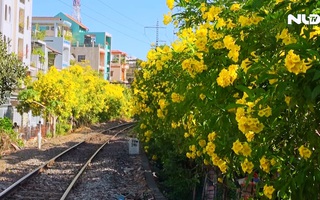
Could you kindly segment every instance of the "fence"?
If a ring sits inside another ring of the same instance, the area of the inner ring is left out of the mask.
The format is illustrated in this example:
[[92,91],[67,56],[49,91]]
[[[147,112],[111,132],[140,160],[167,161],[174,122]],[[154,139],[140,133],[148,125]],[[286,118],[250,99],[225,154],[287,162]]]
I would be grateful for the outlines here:
[[[22,128],[21,127],[19,131],[20,135],[20,138],[24,140],[29,140],[34,138],[37,137],[38,134],[40,129],[39,125],[35,126],[27,126]],[[41,125],[41,135],[42,137],[46,137],[48,132],[51,128],[52,131],[52,125],[49,130],[49,123],[48,123],[44,125]]]

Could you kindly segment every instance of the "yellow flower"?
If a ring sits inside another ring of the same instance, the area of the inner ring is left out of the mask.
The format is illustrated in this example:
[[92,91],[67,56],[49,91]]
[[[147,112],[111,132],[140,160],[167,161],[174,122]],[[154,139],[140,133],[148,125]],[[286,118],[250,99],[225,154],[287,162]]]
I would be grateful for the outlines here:
[[164,99],[160,99],[158,102],[159,105],[161,110],[163,110],[167,105],[166,100]]
[[157,155],[153,155],[152,158],[152,160],[157,160]]
[[254,166],[252,162],[250,161],[248,161],[247,157],[244,161],[244,162],[241,163],[241,166],[244,173],[246,173],[246,172],[250,174],[253,170]]
[[183,96],[176,93],[172,93],[171,96],[173,102],[180,102],[184,100],[184,97]]
[[206,145],[206,141],[202,139],[203,140],[199,140],[199,142],[198,142],[201,147],[207,146]]
[[220,159],[217,164],[217,165],[222,173],[226,173],[227,167],[227,163],[221,159]]
[[250,22],[256,25],[265,18],[255,15],[253,15],[250,21],[252,21]]
[[241,151],[242,154],[246,157],[251,156],[251,153],[252,151],[248,143],[246,142],[242,145],[243,147]]
[[250,25],[251,23],[249,18],[241,15],[238,20],[238,21],[241,25],[242,27]]
[[224,44],[220,41],[216,42],[213,44],[213,46],[215,49],[220,49],[224,48]]
[[144,135],[146,137],[151,137],[152,133],[153,132],[149,130],[145,132]]
[[272,195],[275,190],[273,186],[271,186],[265,185],[263,189],[263,192],[266,197],[270,199],[272,199]]
[[205,96],[202,92],[199,96],[200,99],[203,100],[206,98],[206,94]]
[[276,0],[276,5],[284,1],[285,0]]
[[167,0],[166,3],[169,9],[172,10],[174,6],[174,0]]
[[307,63],[304,62],[304,60],[301,60],[299,55],[295,54],[293,50],[290,50],[287,55],[285,59],[285,65],[288,71],[293,73],[297,75],[300,73],[306,73],[306,71],[312,66],[307,66]]
[[270,164],[269,160],[264,157],[266,156],[263,156],[260,160],[260,166],[264,172],[269,173],[270,171]]
[[237,71],[238,67],[237,65],[230,65],[228,69],[223,69],[219,74],[219,76],[216,81],[217,81],[217,84],[222,87],[226,87],[232,84],[233,84],[234,80],[237,78],[237,74],[236,69]]
[[208,135],[208,141],[212,142],[213,141],[215,140],[216,134],[217,133],[213,132],[209,134]]
[[288,106],[290,105],[291,97],[289,96],[285,96],[285,101]]
[[158,109],[157,112],[157,116],[160,118],[165,118],[165,117],[161,109]]
[[190,145],[189,148],[190,151],[195,152],[197,151],[196,146],[194,145]]
[[168,14],[164,14],[163,22],[165,25],[169,24],[172,20],[171,12],[168,12]]
[[244,71],[246,74],[247,72],[250,67],[247,66],[250,66],[252,62],[248,59],[250,58],[246,58],[246,59],[242,61],[240,67],[241,65],[241,67]]
[[205,149],[207,153],[209,156],[213,156],[214,152],[215,152],[215,148],[216,148],[215,144],[211,142],[208,142]]
[[232,149],[238,156],[241,151],[242,151],[243,147],[242,143],[238,140],[234,142],[233,145]]
[[267,108],[259,110],[258,115],[261,117],[266,116],[267,117],[271,116],[272,111],[270,107],[268,105]]
[[276,165],[276,163],[277,163],[275,158],[272,158],[270,162],[272,166]]
[[300,156],[305,159],[311,158],[310,157],[312,153],[308,148],[303,146],[302,144],[299,149],[298,148]]
[[254,136],[255,135],[253,131],[250,131],[245,134],[246,137],[248,142],[251,142],[253,140]]
[[172,128],[175,129],[178,127],[178,124],[174,122],[172,122],[171,125]]
[[187,138],[191,135],[189,133],[185,132],[184,135],[185,138]]
[[146,127],[146,125],[142,123],[140,126],[141,129],[145,129]]
[[226,26],[226,23],[223,18],[219,18],[217,24],[216,23],[216,28],[218,28]]
[[229,35],[228,35],[224,37],[223,42],[226,48],[230,50],[233,46],[234,46],[235,42],[233,37]]
[[231,12],[232,11],[238,11],[240,8],[240,4],[236,3],[234,4],[230,7]]

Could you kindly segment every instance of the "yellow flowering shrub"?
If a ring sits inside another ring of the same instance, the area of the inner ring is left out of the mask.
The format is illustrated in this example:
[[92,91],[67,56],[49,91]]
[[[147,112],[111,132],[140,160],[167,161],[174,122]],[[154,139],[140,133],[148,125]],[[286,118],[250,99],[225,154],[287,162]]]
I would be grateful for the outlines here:
[[[167,4],[172,13],[172,22],[179,29],[176,41],[150,50],[133,84],[134,102],[141,126],[137,128],[151,155],[155,154],[168,176],[186,177],[185,182],[175,179],[181,190],[175,188],[176,192],[181,191],[177,196],[186,194],[182,189],[190,188],[187,183],[195,186],[203,172],[203,166],[220,170],[222,179],[227,183],[240,177],[253,177],[254,173],[258,174],[257,186],[262,192],[257,192],[256,196],[271,199],[277,197],[283,199],[301,199],[301,193],[305,199],[311,199],[318,195],[317,190],[320,186],[320,175],[318,171],[320,132],[320,54],[320,29],[318,25],[287,24],[287,14],[306,13],[305,7],[311,12],[318,12],[320,6],[316,0],[303,1],[299,0],[291,1],[270,0],[264,1],[216,1],[212,2],[202,1],[168,0]],[[144,136],[145,130],[153,130],[153,134],[148,137]],[[173,169],[181,169],[178,174],[170,173]],[[173,13],[173,8],[180,8],[177,13]]]

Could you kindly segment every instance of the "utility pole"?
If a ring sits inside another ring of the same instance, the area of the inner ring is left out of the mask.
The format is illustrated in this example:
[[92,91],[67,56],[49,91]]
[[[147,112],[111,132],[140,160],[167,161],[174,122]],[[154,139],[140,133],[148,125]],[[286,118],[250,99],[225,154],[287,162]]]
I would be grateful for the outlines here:
[[161,42],[166,42],[162,40],[159,40],[159,29],[162,28],[166,28],[164,27],[159,26],[159,21],[157,20],[156,26],[147,26],[143,28],[155,28],[156,30],[156,42],[155,47],[158,47],[160,41]]
[[81,6],[80,0],[73,0],[73,16],[77,21],[81,22],[80,8]]

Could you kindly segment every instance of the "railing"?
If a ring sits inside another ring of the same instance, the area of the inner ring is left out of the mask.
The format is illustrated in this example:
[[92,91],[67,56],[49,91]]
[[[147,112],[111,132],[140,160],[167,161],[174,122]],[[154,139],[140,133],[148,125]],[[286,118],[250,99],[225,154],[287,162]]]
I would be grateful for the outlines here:
[[102,48],[100,44],[72,44],[72,47],[98,47]]

